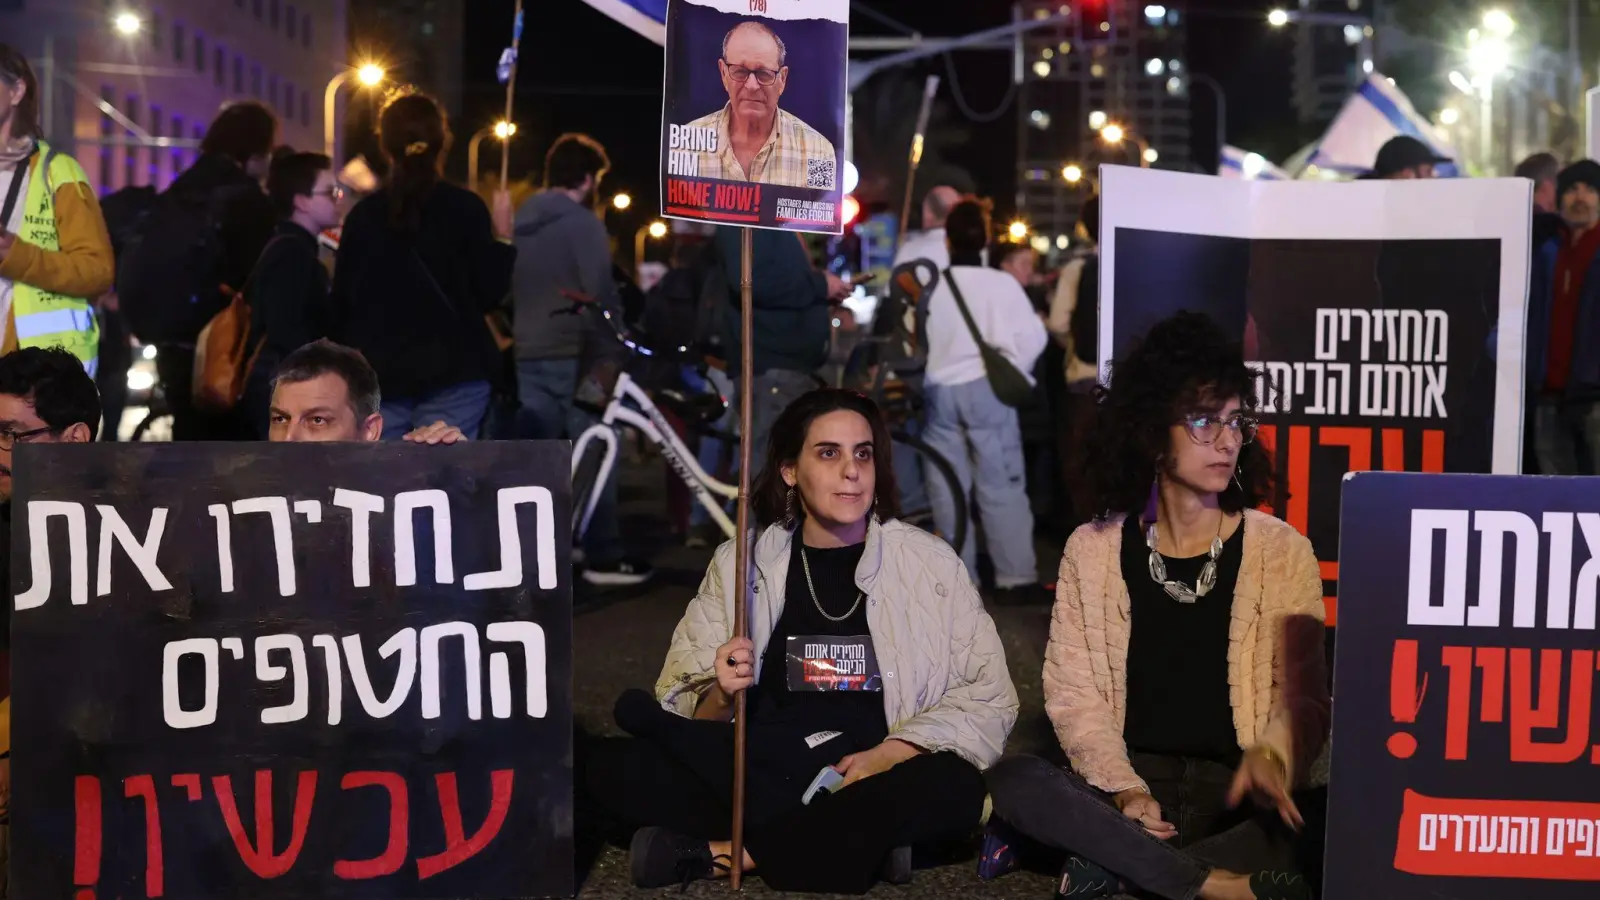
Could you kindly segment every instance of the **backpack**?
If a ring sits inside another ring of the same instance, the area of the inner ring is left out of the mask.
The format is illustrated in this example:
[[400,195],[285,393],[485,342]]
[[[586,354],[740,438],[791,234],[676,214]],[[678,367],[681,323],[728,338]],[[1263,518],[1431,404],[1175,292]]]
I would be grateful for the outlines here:
[[122,312],[136,337],[144,344],[186,344],[194,341],[201,330],[228,302],[219,280],[223,248],[214,211],[218,205],[215,191],[181,189],[174,185],[161,193],[126,246],[118,267],[116,286]]
[[[202,327],[197,338],[192,372],[191,395],[194,408],[206,413],[225,413],[234,409],[243,397],[252,370],[266,341],[266,334],[251,341],[252,310],[246,294],[224,288],[229,303]],[[281,238],[274,238],[263,250],[260,260],[264,260]]]

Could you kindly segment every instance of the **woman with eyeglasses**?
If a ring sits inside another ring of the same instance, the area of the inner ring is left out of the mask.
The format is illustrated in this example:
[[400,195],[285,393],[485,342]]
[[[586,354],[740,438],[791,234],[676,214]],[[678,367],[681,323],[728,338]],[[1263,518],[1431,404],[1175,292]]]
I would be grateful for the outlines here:
[[72,157],[57,150],[43,140],[39,126],[40,86],[24,55],[10,45],[0,44],[0,332],[0,354],[22,347],[63,347],[93,375],[98,357],[99,330],[92,302],[112,288],[114,261],[110,236],[95,194],[82,167]]
[[1155,326],[1136,349],[1114,364],[1112,383],[1099,391],[1098,436],[1093,445],[1098,517],[1073,533],[1065,548],[1043,674],[1046,709],[1071,767],[1025,756],[1001,762],[987,776],[998,817],[987,833],[979,874],[993,878],[1012,865],[1011,829],[1067,854],[1057,896],[1094,899],[1132,888],[1172,900],[1294,900],[1313,896],[1295,866],[1296,832],[1303,822],[1293,794],[1325,745],[1330,711],[1324,656],[1323,591],[1320,570],[1309,541],[1284,522],[1258,510],[1271,486],[1270,457],[1257,438],[1255,371],[1245,365],[1240,347],[1204,315],[1183,312]]

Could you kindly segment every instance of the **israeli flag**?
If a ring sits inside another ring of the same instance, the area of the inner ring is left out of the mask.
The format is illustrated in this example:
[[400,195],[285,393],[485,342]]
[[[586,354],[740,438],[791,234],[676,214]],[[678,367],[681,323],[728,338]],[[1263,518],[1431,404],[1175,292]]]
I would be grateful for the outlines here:
[[[1382,75],[1373,72],[1353,93],[1318,144],[1309,161],[1310,165],[1342,174],[1357,176],[1371,171],[1380,148],[1389,140],[1399,135],[1407,135],[1419,140],[1439,156],[1454,160],[1459,156],[1442,133],[1418,113],[1404,93]],[[1441,177],[1453,177],[1459,173],[1454,162],[1435,165],[1435,173]]]
[[664,46],[666,39],[666,19],[668,0],[584,0],[587,4],[660,46]]
[[1246,151],[1230,145],[1224,145],[1218,174],[1222,178],[1250,180],[1292,180],[1288,173],[1258,154]]

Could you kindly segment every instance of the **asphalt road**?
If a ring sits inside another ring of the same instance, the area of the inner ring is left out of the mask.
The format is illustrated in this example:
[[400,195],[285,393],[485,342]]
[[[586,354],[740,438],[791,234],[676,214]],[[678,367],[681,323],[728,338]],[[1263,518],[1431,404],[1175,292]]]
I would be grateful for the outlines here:
[[[577,727],[591,734],[617,734],[610,708],[621,691],[634,687],[650,689],[658,675],[672,631],[705,571],[711,552],[684,549],[680,540],[665,535],[660,477],[653,468],[628,472],[623,483],[623,534],[640,541],[657,566],[656,578],[644,587],[588,594],[575,617],[574,703]],[[1048,625],[1048,607],[992,608],[1023,709],[1008,745],[1008,752],[1047,752],[1055,743],[1043,711],[1040,676]],[[959,897],[1047,899],[1053,894],[1053,876],[1020,871],[993,882],[981,882],[976,875],[976,841],[968,858],[944,866],[919,869],[909,886],[877,886],[869,896],[906,899]],[[663,892],[634,889],[629,883],[625,851],[603,847],[586,872],[579,898],[653,897]],[[729,894],[726,882],[705,882],[690,886],[684,895],[671,888],[673,896],[715,897]],[[1047,575],[1054,571],[1061,545],[1039,541],[1040,562]],[[776,896],[755,877],[745,879],[745,893]]]

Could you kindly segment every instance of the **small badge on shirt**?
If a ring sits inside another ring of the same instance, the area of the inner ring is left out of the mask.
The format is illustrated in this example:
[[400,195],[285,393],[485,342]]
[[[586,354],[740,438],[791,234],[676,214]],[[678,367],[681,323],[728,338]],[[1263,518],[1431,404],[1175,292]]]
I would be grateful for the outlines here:
[[870,635],[848,636],[822,635],[792,635],[787,637],[786,648],[788,687],[791,692],[854,691],[882,691],[882,680]]
[[819,746],[841,735],[843,732],[835,731],[822,731],[808,736],[805,740],[809,749],[815,749]]

